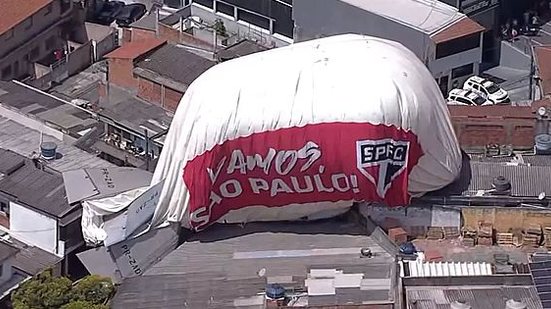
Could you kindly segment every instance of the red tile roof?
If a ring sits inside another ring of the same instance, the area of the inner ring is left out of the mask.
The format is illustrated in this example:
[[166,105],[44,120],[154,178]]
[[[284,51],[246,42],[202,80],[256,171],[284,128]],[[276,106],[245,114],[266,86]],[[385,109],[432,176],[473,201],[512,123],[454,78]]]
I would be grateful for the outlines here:
[[137,41],[130,42],[126,43],[122,46],[108,54],[104,57],[110,58],[135,59],[148,52],[166,43],[166,40],[164,40],[153,38],[148,38]]
[[476,22],[469,18],[465,17],[432,35],[431,37],[434,42],[438,44],[443,42],[450,41],[454,39],[476,33],[481,32],[485,30],[485,28]]
[[6,32],[37,12],[44,7],[53,2],[53,0],[0,0],[0,36]]
[[539,78],[541,79],[541,83],[543,90],[544,95],[551,94],[551,46],[535,46],[535,59],[538,69]]

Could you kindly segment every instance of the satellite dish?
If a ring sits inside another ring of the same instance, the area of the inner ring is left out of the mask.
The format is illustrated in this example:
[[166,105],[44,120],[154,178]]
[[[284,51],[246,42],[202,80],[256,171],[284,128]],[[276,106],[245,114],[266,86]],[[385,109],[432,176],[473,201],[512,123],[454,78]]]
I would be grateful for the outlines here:
[[545,199],[546,195],[545,192],[541,192],[538,196],[538,200],[542,200]]
[[541,106],[543,107],[539,107],[537,111],[538,115],[542,116],[542,117],[546,115],[547,111],[545,107]]

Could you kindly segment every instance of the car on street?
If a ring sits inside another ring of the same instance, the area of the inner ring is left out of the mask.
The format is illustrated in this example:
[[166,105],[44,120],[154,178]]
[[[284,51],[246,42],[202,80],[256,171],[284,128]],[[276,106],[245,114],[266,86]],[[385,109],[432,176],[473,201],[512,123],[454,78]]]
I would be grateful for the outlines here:
[[116,16],[120,13],[125,5],[125,3],[120,1],[109,1],[104,3],[101,9],[95,18],[97,22],[98,22],[105,25],[109,25],[114,21],[115,21]]
[[145,5],[138,3],[132,3],[134,4],[129,4],[123,7],[121,11],[116,16],[115,20],[118,26],[123,27],[129,27],[133,23],[141,18],[146,14],[147,10]]
[[491,101],[495,104],[502,104],[510,102],[508,93],[493,82],[489,80],[479,76],[472,76],[466,80],[462,88],[466,90],[471,90],[480,93]]
[[449,105],[457,105],[476,106],[480,106],[493,105],[494,103],[489,100],[479,93],[471,90],[459,89],[453,89],[449,92],[447,100]]

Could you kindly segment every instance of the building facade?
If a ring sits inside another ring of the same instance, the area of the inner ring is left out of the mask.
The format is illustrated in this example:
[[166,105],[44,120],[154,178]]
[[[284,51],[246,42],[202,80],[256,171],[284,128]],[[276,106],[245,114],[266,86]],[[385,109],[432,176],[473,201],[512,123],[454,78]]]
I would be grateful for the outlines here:
[[29,0],[24,2],[14,1],[0,1],[3,13],[0,24],[0,80],[20,79],[34,76],[34,63],[39,62],[48,65],[54,62],[55,58],[54,51],[64,49],[66,45],[66,38],[70,34],[63,30],[63,26],[72,18],[73,0]]
[[304,41],[326,36],[348,33],[358,33],[388,39],[399,42],[412,51],[430,70],[444,93],[461,84],[465,79],[474,74],[478,74],[482,60],[482,32],[484,28],[452,7],[443,3],[438,2],[432,6],[432,2],[422,1],[399,0],[391,3],[382,1],[368,2],[349,0],[295,0],[293,4],[293,16],[295,23],[295,31],[294,38],[295,42]]
[[485,67],[497,65],[499,62],[501,36],[500,29],[502,22],[500,17],[501,7],[501,0],[439,0],[456,8],[461,12],[465,14],[481,25],[485,28],[483,39],[483,57],[482,61]]

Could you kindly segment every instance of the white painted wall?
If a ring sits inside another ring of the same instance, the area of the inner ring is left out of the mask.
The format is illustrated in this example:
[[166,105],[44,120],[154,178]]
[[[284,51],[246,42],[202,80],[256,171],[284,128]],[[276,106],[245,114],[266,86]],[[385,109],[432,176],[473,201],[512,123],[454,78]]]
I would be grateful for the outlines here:
[[53,219],[16,203],[10,201],[10,234],[14,237],[30,245],[32,245],[49,252],[55,254],[62,256],[64,252],[58,252],[57,247],[57,222]]
[[467,51],[455,54],[442,58],[438,59],[430,60],[428,64],[429,69],[435,77],[439,77],[447,75],[452,69],[460,67],[469,64],[474,63],[476,64],[482,62],[482,48],[478,48],[472,49]]

